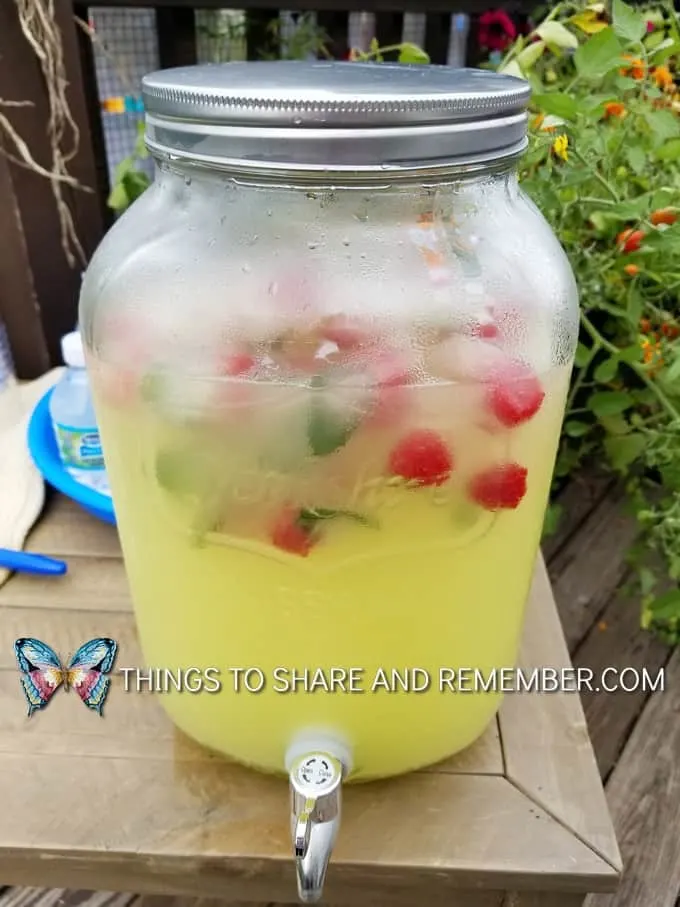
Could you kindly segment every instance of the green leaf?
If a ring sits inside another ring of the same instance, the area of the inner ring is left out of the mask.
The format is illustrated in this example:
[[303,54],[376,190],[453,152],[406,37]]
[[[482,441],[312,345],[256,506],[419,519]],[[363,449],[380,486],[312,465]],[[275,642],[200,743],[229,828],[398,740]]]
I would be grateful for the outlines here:
[[599,423],[609,435],[624,436],[629,434],[632,427],[626,419],[621,414],[617,415],[599,416]]
[[547,538],[555,534],[559,526],[559,523],[563,515],[564,507],[556,503],[551,503],[546,509],[543,526],[542,537]]
[[582,78],[591,79],[602,77],[608,73],[620,63],[622,49],[618,39],[611,27],[607,27],[591,37],[577,49],[574,55],[574,62],[578,73]]
[[[631,286],[628,293],[627,304],[627,315],[633,327],[633,329],[637,331],[643,308],[644,300],[640,292],[635,288]],[[639,350],[636,346],[636,358],[634,361],[639,361]],[[629,361],[625,359],[623,361]]]
[[581,368],[587,365],[590,360],[592,353],[590,348],[579,342],[576,350],[574,362],[576,367]]
[[647,155],[643,149],[638,145],[632,145],[625,151],[627,161],[632,170],[638,175],[643,172],[646,166],[648,159]]
[[360,513],[354,511],[341,509],[317,508],[302,508],[299,513],[297,521],[302,528],[308,531],[314,529],[319,522],[332,519],[339,517],[343,517],[359,523],[363,526],[377,528],[377,523],[373,520]]
[[657,160],[672,161],[677,160],[680,156],[680,138],[673,138],[662,145],[656,150],[655,155]]
[[621,0],[613,0],[612,7],[613,28],[616,34],[625,41],[630,42],[639,42],[646,33],[646,20],[630,6]]
[[187,448],[168,449],[160,450],[156,456],[155,467],[155,475],[160,486],[171,493],[183,495],[200,493],[206,486],[206,459],[204,455],[197,454],[195,448]]
[[398,62],[412,64],[430,64],[430,58],[427,53],[415,44],[407,42],[401,45],[398,58]]
[[541,94],[534,97],[533,100],[541,109],[544,113],[554,115],[562,118],[566,120],[575,120],[578,112],[578,105],[576,100],[572,97],[566,94],[554,92],[556,93]]
[[546,45],[542,40],[528,45],[517,55],[515,59],[517,63],[525,73],[534,65],[544,52]]
[[647,607],[655,619],[667,620],[680,618],[680,590],[672,590],[652,600]]
[[526,77],[524,73],[518,64],[515,60],[511,60],[510,62],[503,67],[499,69],[499,72],[504,74],[513,76],[522,79],[526,81]]
[[576,49],[579,45],[578,38],[563,25],[555,20],[551,20],[543,23],[536,28],[536,33],[547,43],[565,49]]
[[311,384],[313,391],[311,398],[308,426],[308,443],[314,456],[327,456],[345,445],[355,430],[361,418],[361,414],[351,410],[343,417],[331,411],[324,393],[327,381],[321,376],[315,376],[312,380]]
[[642,356],[642,351],[638,344],[631,344],[630,346],[620,349],[618,354],[620,361],[630,364],[640,363]]
[[619,414],[632,406],[634,402],[632,397],[628,393],[621,391],[612,391],[610,392],[596,392],[590,395],[587,405],[594,413],[598,417],[605,417]]
[[680,123],[676,115],[666,110],[645,109],[643,114],[646,121],[655,136],[659,141],[663,141],[680,136]]
[[123,179],[123,184],[131,203],[135,201],[149,186],[150,182],[146,174],[136,171],[130,171]]
[[650,62],[654,65],[659,65],[665,60],[680,53],[680,41],[671,37],[665,39],[655,48],[654,52],[651,56]]
[[613,380],[617,373],[618,369],[618,359],[615,357],[610,357],[599,364],[594,372],[594,377],[596,381],[607,383]]
[[587,434],[591,427],[589,424],[576,420],[570,420],[565,423],[564,428],[564,432],[570,437],[577,438]]
[[604,442],[605,451],[614,469],[620,470],[624,470],[638,458],[645,448],[647,442],[645,435],[637,433],[620,436],[606,438]]
[[127,193],[125,186],[122,182],[119,182],[113,186],[107,199],[107,206],[115,212],[121,212],[130,206],[131,201]]
[[680,379],[680,356],[676,355],[666,372],[664,378],[664,384],[669,385],[673,384]]

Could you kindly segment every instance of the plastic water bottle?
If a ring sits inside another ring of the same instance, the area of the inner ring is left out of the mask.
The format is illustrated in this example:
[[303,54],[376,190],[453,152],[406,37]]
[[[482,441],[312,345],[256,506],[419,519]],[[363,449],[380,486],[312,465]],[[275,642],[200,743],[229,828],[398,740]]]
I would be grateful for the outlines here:
[[81,337],[77,330],[63,336],[61,343],[62,355],[67,369],[51,394],[49,406],[54,431],[62,463],[71,476],[82,484],[106,494],[110,494],[101,444],[91,396]]

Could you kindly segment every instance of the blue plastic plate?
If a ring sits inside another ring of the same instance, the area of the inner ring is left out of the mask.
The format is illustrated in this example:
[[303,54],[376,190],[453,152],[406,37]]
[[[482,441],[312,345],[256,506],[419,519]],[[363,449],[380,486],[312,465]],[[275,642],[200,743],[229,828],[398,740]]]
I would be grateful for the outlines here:
[[62,465],[53,431],[49,410],[50,389],[40,400],[36,406],[29,421],[27,442],[31,456],[37,468],[47,482],[55,488],[78,503],[82,508],[93,516],[112,525],[116,525],[115,515],[111,498],[94,490],[84,486],[71,477]]

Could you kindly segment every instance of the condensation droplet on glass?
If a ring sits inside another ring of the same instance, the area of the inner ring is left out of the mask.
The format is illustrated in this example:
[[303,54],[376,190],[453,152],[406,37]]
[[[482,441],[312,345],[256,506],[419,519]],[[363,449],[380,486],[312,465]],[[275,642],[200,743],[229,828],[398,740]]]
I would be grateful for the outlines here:
[[184,182],[186,186],[190,186],[192,182],[192,178],[189,176],[185,176],[184,178]]
[[347,238],[343,238],[342,240],[342,244],[347,247],[350,245],[350,240]]
[[226,221],[226,215],[223,215],[220,219],[219,223],[223,226]]
[[315,250],[316,249],[320,246],[320,242],[316,241],[308,241],[307,244],[307,248],[311,250]]
[[271,217],[272,215],[272,210],[270,209],[266,212],[268,217]]
[[293,118],[293,123],[296,127],[297,126],[301,125],[303,121],[301,117],[298,116]]
[[252,269],[250,265],[248,264],[244,264],[243,263],[242,268],[243,273],[250,273]]
[[360,255],[360,258],[364,260],[367,258],[367,254],[364,252],[363,251]]

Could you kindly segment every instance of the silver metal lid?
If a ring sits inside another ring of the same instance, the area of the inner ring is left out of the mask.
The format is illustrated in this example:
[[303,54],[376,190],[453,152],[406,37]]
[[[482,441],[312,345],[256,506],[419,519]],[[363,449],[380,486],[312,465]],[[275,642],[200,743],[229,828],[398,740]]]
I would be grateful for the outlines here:
[[263,172],[296,171],[394,175],[461,166],[484,166],[518,155],[526,148],[527,115],[530,87],[524,80],[488,71],[440,66],[373,63],[279,61],[214,64],[169,69],[149,74],[143,80],[147,144],[153,153],[221,168]]

